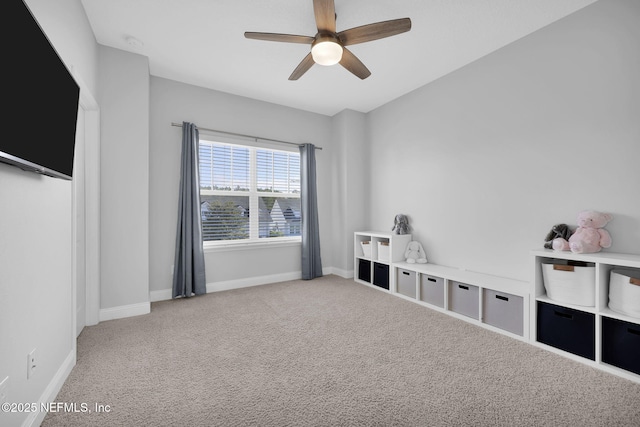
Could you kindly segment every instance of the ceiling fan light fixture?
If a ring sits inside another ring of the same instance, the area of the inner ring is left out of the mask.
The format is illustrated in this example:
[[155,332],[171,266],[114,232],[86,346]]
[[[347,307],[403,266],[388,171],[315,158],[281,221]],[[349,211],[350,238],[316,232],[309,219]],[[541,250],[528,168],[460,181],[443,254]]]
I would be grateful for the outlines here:
[[311,52],[307,53],[289,77],[290,81],[297,80],[315,64],[330,66],[338,63],[348,71],[362,80],[367,78],[372,74],[367,68],[347,47],[362,43],[385,38],[406,32],[411,29],[411,22],[410,18],[393,19],[354,27],[340,32],[336,32],[336,16],[334,0],[312,0],[316,27],[318,31],[314,37],[279,33],[245,32],[245,37],[251,39],[304,44],[311,45]]
[[320,65],[330,66],[339,63],[342,58],[343,50],[342,46],[338,43],[331,39],[325,40],[321,39],[313,44],[311,52],[314,62]]

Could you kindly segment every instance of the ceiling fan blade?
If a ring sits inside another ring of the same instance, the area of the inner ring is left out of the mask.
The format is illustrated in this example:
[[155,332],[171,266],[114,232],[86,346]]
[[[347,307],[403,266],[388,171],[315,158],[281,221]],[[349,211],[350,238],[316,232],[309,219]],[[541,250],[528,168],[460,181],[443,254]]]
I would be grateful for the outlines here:
[[314,11],[318,32],[328,32],[335,33],[336,29],[336,20],[334,0],[313,0]]
[[411,22],[410,18],[403,18],[392,20],[365,25],[349,29],[336,34],[344,46],[352,45],[379,39],[384,38],[409,31],[411,28]]
[[349,71],[358,77],[363,80],[370,76],[371,72],[367,68],[352,52],[345,48],[343,48],[343,54],[341,59],[340,64]]
[[305,36],[299,35],[281,34],[275,33],[251,32],[245,32],[244,34],[246,38],[251,39],[270,41],[283,42],[291,43],[310,44],[314,42],[314,37]]
[[312,67],[315,63],[310,52],[300,63],[289,77],[289,80],[297,80]]

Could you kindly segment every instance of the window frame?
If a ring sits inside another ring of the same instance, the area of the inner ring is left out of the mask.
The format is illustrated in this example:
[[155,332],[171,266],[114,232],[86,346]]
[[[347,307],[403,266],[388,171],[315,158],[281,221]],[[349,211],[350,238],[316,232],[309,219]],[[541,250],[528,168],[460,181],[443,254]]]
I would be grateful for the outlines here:
[[249,197],[249,238],[232,240],[203,240],[203,247],[206,252],[214,252],[223,251],[265,248],[295,246],[301,246],[301,236],[259,237],[259,215],[251,214],[251,212],[259,212],[259,197],[301,198],[301,193],[287,193],[258,191],[257,186],[258,182],[257,173],[257,150],[265,150],[290,154],[299,154],[295,148],[287,150],[280,146],[275,147],[270,144],[248,144],[241,141],[228,141],[229,138],[225,138],[200,134],[199,144],[222,145],[249,149],[249,191],[225,190],[204,190],[200,188],[200,197],[205,196],[234,196]]

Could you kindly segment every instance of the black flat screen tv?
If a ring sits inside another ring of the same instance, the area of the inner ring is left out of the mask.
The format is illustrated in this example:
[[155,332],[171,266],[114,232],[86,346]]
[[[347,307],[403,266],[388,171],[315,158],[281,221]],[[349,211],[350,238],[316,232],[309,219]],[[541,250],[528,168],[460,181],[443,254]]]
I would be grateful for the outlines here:
[[23,0],[4,0],[2,6],[3,18],[3,74],[4,90],[0,98],[9,120],[5,122],[0,138],[0,161],[13,165],[25,170],[68,180],[72,178],[80,88]]

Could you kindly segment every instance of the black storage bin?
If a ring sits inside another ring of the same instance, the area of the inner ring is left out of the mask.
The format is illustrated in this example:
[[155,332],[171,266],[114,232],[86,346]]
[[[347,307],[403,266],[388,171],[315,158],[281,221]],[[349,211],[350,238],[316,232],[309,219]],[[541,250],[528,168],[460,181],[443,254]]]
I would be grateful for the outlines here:
[[537,306],[537,339],[538,341],[568,352],[593,360],[595,360],[595,314],[584,312],[538,301]]
[[362,259],[359,259],[358,268],[358,279],[366,282],[371,283],[371,261]]
[[640,375],[640,325],[602,316],[602,361],[609,364]]
[[373,284],[380,287],[389,290],[389,266],[385,264],[374,262],[374,273]]

